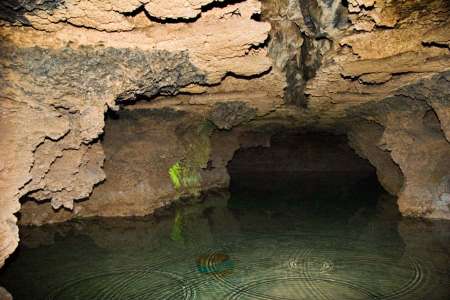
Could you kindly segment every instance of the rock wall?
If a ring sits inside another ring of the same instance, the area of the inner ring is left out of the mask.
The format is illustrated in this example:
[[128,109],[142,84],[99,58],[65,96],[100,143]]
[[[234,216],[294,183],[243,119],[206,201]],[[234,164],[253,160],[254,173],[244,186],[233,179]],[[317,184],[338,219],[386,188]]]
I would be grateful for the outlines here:
[[450,67],[449,36],[450,28],[450,6],[448,1],[435,0],[401,1],[378,1],[354,0],[350,1],[290,0],[265,1],[263,6],[267,20],[273,24],[271,33],[273,38],[269,47],[269,53],[279,67],[285,72],[288,85],[285,97],[306,108],[294,110],[290,107],[283,107],[272,114],[271,118],[288,118],[288,122],[303,126],[348,132],[352,146],[376,167],[379,180],[390,193],[399,196],[399,207],[403,214],[423,217],[450,218],[448,203],[449,154],[448,123],[450,112],[448,74]]
[[105,131],[101,141],[105,154],[104,170],[107,180],[95,187],[88,201],[77,202],[72,210],[66,209],[55,210],[47,203],[37,203],[31,199],[22,204],[20,223],[37,225],[65,221],[75,217],[102,216],[106,217],[129,216],[144,216],[152,213],[157,209],[167,206],[175,200],[184,197],[199,196],[202,191],[227,188],[229,184],[229,175],[226,168],[235,151],[241,147],[266,145],[271,136],[241,130],[221,131],[210,121],[202,115],[195,112],[167,108],[159,109],[138,109],[131,107],[115,113],[111,113],[107,119]]
[[403,174],[400,168],[392,159],[389,152],[383,149],[381,141],[384,130],[384,127],[374,122],[361,122],[353,127],[349,134],[349,142],[351,147],[362,157],[366,158],[377,170],[377,176],[384,189],[394,196],[400,193],[404,181]]
[[308,96],[308,107],[313,111],[317,112],[325,122],[327,118],[333,119],[340,115],[346,118],[348,110],[369,102],[378,102],[393,95],[404,86],[414,84],[422,80],[433,76],[450,68],[450,56],[447,42],[450,38],[448,34],[450,7],[448,1],[437,0],[409,1],[375,1],[356,0],[348,2],[348,16],[351,25],[343,32],[329,35],[334,47],[323,56],[320,69],[316,72],[316,76],[308,82],[305,91]]
[[450,219],[450,145],[447,138],[445,122],[440,122],[439,118],[446,120],[447,116],[442,116],[442,110],[449,112],[450,71],[428,79],[423,80],[416,84],[404,87],[397,94],[377,104],[368,104],[354,113],[360,116],[364,116],[373,122],[353,128],[350,134],[353,146],[377,168],[380,180],[387,190],[397,195],[399,208],[403,215]]
[[19,199],[25,196],[40,201],[50,201],[54,209],[74,209],[73,201],[84,199],[89,196],[94,185],[105,180],[103,168],[104,154],[98,139],[103,131],[106,109],[117,109],[117,102],[154,97],[158,95],[173,95],[179,92],[200,93],[213,84],[216,90],[221,80],[230,81],[226,77],[235,76],[241,91],[247,83],[245,77],[265,74],[263,85],[283,89],[283,78],[269,71],[272,63],[261,46],[268,36],[270,25],[252,19],[260,10],[259,2],[251,0],[225,5],[212,1],[97,1],[93,0],[45,1],[0,1],[0,37],[1,41],[0,58],[0,114],[1,149],[0,178],[0,266],[17,245],[18,237],[15,213],[20,210]]

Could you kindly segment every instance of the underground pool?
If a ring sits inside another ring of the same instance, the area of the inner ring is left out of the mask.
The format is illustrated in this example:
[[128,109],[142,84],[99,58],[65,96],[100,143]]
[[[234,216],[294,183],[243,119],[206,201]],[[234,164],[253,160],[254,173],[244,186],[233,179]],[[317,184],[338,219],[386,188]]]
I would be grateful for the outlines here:
[[231,173],[231,192],[220,191],[210,192],[195,200],[185,199],[148,217],[75,219],[59,224],[21,228],[22,243],[19,249],[0,274],[0,283],[18,299],[264,299],[269,300],[326,299],[448,299],[449,293],[450,222],[401,218],[395,200],[382,189],[374,176],[362,177],[336,173],[334,177],[327,175],[286,172]]

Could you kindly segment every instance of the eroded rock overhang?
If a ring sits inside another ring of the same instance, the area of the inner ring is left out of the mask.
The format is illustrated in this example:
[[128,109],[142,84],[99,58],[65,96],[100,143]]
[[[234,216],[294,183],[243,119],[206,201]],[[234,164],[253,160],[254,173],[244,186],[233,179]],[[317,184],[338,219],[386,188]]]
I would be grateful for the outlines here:
[[73,209],[73,201],[88,198],[94,185],[105,179],[103,169],[104,153],[98,139],[104,129],[104,113],[109,109],[116,109],[119,101],[131,101],[139,97],[151,98],[157,95],[173,95],[180,92],[200,93],[210,86],[219,85],[223,81],[237,81],[241,90],[252,90],[245,79],[229,78],[233,75],[242,78],[264,74],[265,86],[270,85],[275,92],[270,92],[271,104],[281,103],[280,91],[284,88],[283,77],[271,71],[271,62],[262,46],[268,36],[270,24],[256,21],[252,17],[260,12],[260,2],[251,0],[238,1],[225,5],[218,1],[68,1],[2,1],[1,52],[1,132],[0,199],[2,209],[0,213],[0,263],[17,247],[18,237],[15,214],[20,208],[19,199],[25,195],[39,201],[50,201],[53,208]]
[[[0,263],[17,247],[18,235],[15,213],[20,209],[19,199],[25,196],[40,202],[49,201],[48,213],[54,213],[52,208],[67,208],[60,220],[69,218],[84,206],[87,215],[102,215],[98,210],[108,204],[73,203],[90,196],[94,186],[105,179],[103,168],[105,154],[99,138],[104,132],[104,115],[107,110],[117,110],[120,103],[133,103],[141,99],[152,100],[135,109],[152,110],[170,109],[176,112],[186,112],[195,130],[206,118],[221,130],[218,139],[228,143],[226,154],[214,149],[214,141],[201,135],[193,137],[202,145],[212,145],[210,154],[223,172],[227,157],[243,144],[266,144],[266,138],[242,138],[239,127],[281,126],[313,128],[348,133],[351,146],[376,167],[379,179],[387,191],[398,196],[402,214],[426,217],[450,218],[449,129],[450,111],[449,96],[449,6],[446,0],[404,1],[400,2],[355,0],[347,1],[301,0],[262,1],[262,14],[260,19],[261,3],[255,0],[237,1],[186,0],[156,1],[149,0],[109,1],[81,0],[27,1],[0,1],[1,36],[0,143]],[[164,205],[176,189],[171,188],[144,212],[149,213],[158,205]],[[210,184],[226,184],[226,175],[221,172]],[[208,160],[202,156],[195,166],[206,169]],[[169,162],[174,166],[187,158],[182,155]],[[182,164],[172,170],[183,170]]]

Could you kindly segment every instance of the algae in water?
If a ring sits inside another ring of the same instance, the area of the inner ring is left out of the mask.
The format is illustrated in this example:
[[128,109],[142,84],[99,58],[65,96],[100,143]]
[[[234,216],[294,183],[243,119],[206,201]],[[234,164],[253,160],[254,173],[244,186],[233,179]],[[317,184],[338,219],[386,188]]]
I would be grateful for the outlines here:
[[178,242],[182,242],[184,241],[183,232],[183,216],[180,211],[177,211],[175,216],[174,223],[172,227],[170,238],[174,241]]

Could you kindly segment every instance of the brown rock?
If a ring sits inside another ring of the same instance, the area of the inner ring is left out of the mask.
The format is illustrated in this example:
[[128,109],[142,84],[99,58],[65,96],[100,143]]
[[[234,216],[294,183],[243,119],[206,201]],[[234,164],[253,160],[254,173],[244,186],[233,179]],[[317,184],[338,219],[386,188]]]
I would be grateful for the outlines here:
[[0,300],[13,300],[13,297],[12,296],[7,290],[0,286]]

